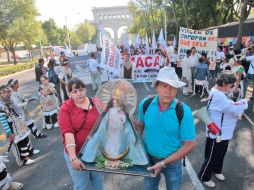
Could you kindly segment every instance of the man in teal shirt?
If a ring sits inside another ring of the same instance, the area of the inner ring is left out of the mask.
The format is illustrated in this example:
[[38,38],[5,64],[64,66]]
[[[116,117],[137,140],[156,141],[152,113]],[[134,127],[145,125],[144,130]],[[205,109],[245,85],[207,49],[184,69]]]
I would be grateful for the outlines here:
[[148,99],[146,98],[140,103],[139,108],[138,120],[136,123],[142,133],[144,138],[144,142],[148,152],[152,159],[154,165],[148,168],[148,170],[154,170],[154,178],[148,177],[145,178],[145,182],[146,190],[158,190],[160,178],[160,173],[164,174],[166,181],[167,190],[176,190],[180,189],[182,178],[182,166],[181,159],[190,153],[194,148],[196,144],[195,139],[196,135],[194,121],[191,109],[185,104],[181,102],[183,116],[179,122],[176,109],[178,99],[175,98],[177,94],[178,89],[186,84],[179,80],[174,68],[165,66],[160,70],[156,81],[154,81],[155,87],[157,94],[148,106],[144,114],[144,105]]

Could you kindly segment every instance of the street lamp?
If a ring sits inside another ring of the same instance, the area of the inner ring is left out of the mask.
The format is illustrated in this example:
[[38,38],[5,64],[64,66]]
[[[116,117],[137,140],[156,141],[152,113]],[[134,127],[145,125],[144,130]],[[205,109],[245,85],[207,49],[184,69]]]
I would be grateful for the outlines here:
[[81,14],[79,12],[74,14],[66,16],[65,15],[66,29],[68,41],[68,45],[71,50],[71,45],[70,36],[67,23],[67,17],[78,14]]

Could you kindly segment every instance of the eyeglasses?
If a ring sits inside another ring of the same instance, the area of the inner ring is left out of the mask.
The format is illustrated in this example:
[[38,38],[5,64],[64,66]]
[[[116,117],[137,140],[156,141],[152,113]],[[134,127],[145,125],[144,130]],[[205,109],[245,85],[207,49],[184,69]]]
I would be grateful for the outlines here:
[[75,94],[79,92],[82,92],[86,89],[84,88],[78,88],[80,89],[75,89],[70,92],[74,94]]

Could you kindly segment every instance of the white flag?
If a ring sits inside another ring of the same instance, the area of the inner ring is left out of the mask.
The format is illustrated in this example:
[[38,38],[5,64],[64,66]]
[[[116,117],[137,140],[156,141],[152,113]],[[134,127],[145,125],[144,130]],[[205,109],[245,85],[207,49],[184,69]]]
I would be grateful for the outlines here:
[[160,45],[160,49],[164,49],[166,46],[166,45],[163,34],[163,30],[161,28],[159,36],[158,41]]
[[176,48],[177,44],[177,42],[175,37],[174,35],[173,47]]
[[128,33],[126,32],[124,40],[124,44],[127,51],[129,52],[130,50],[129,42],[128,37]]
[[135,48],[138,49],[139,49],[141,42],[141,40],[139,34],[138,34],[135,39]]
[[157,49],[157,41],[156,43],[155,33],[153,31],[152,42],[152,47],[153,49]]
[[65,44],[65,49],[63,49],[64,52],[67,57],[73,57],[74,55],[69,47]]
[[102,47],[101,58],[100,67],[104,68],[110,72],[111,72],[117,76],[120,76],[121,72],[122,65],[122,61],[120,52],[116,45],[112,42],[109,36],[104,33],[101,33],[102,37]]
[[146,46],[146,55],[147,55],[151,54],[148,52],[150,52],[149,41],[147,33],[146,34],[145,42]]

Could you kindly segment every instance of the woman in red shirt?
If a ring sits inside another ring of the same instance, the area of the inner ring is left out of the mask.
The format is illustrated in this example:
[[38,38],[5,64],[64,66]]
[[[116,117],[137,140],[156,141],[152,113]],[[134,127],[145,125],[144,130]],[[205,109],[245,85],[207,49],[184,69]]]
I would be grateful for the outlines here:
[[94,125],[96,121],[99,116],[99,112],[94,105],[94,100],[86,96],[86,86],[80,79],[74,78],[69,81],[67,88],[70,98],[70,99],[64,102],[60,109],[59,114],[59,124],[61,131],[64,145],[65,149],[64,154],[69,172],[72,178],[74,190],[84,190],[88,189],[91,184],[94,190],[103,190],[103,174],[99,173],[82,170],[85,166],[77,157],[77,155]]

